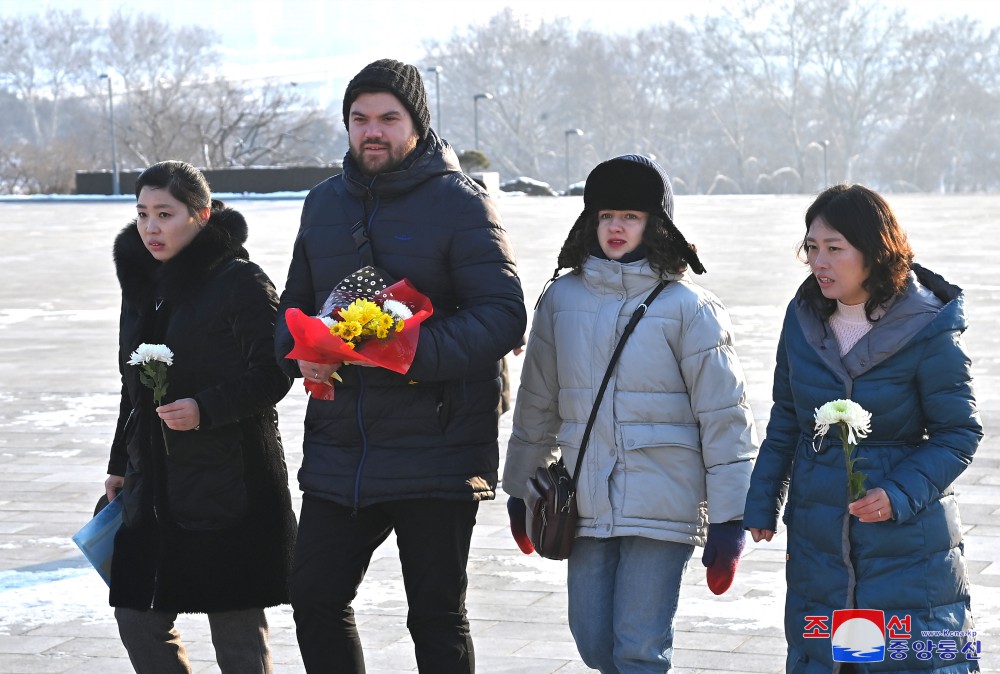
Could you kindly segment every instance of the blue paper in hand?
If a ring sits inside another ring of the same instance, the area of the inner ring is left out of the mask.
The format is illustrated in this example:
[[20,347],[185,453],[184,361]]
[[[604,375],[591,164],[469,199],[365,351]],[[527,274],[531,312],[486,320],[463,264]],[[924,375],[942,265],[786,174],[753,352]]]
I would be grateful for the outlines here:
[[79,548],[110,587],[110,574],[115,535],[122,522],[122,499],[116,497],[90,521],[72,536],[72,540]]

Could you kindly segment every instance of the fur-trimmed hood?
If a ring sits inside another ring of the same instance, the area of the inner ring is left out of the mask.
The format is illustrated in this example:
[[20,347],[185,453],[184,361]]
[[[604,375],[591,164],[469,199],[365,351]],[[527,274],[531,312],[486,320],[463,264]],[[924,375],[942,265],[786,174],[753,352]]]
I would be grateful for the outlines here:
[[159,298],[174,299],[182,297],[202,283],[212,269],[220,263],[235,258],[250,259],[244,245],[248,236],[248,226],[242,214],[213,199],[209,221],[198,235],[174,257],[166,262],[157,261],[146,248],[140,236],[135,219],[118,233],[113,248],[114,261],[124,300],[129,303],[144,304]]

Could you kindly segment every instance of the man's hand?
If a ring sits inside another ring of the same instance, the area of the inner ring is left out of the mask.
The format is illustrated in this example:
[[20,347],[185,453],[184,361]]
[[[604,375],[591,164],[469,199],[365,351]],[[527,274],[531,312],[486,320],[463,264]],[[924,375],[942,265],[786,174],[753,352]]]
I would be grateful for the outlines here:
[[742,520],[735,520],[730,522],[709,524],[708,536],[702,560],[703,565],[707,567],[707,583],[711,591],[716,595],[720,595],[727,591],[733,582],[738,562],[745,543],[745,536]]
[[526,503],[521,499],[513,497],[509,497],[507,503],[507,508],[510,520],[510,527],[514,539],[521,551],[526,555],[534,552],[534,548],[530,540],[526,531]]
[[329,364],[315,363],[303,360],[296,360],[303,377],[311,381],[325,383],[329,385],[337,370],[341,367],[342,363]]

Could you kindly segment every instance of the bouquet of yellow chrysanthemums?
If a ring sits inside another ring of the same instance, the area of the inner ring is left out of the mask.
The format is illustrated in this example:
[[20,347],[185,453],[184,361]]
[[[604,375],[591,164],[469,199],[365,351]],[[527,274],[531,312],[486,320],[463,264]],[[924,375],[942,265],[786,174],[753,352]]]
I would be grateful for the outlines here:
[[[416,348],[420,324],[434,312],[431,302],[406,279],[390,285],[379,271],[372,267],[365,267],[346,278],[333,290],[317,316],[308,316],[298,309],[286,309],[286,322],[296,344],[286,358],[317,363],[365,363],[404,374],[412,363]],[[333,399],[333,387],[327,383],[306,380],[304,386],[314,398]]]
[[349,348],[356,349],[357,345],[370,338],[387,339],[392,332],[400,332],[404,329],[406,320],[412,318],[413,314],[405,304],[396,300],[386,300],[381,308],[376,302],[365,299],[356,299],[345,308],[340,309],[338,317],[321,317],[322,321],[329,327],[330,333],[343,339]]

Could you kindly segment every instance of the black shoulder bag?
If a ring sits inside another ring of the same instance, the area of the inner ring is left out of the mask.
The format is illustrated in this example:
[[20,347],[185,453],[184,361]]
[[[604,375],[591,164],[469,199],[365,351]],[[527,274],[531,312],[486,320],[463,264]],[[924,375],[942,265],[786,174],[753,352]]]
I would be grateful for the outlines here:
[[569,557],[575,536],[578,513],[575,495],[576,489],[575,476],[579,475],[585,450],[604,394],[615,366],[627,339],[652,302],[665,286],[667,282],[660,282],[636,309],[624,330],[614,351],[598,392],[581,441],[573,475],[569,474],[562,457],[547,467],[536,469],[536,473],[528,482],[528,497],[526,501],[526,530],[535,549],[541,557],[560,561]]

